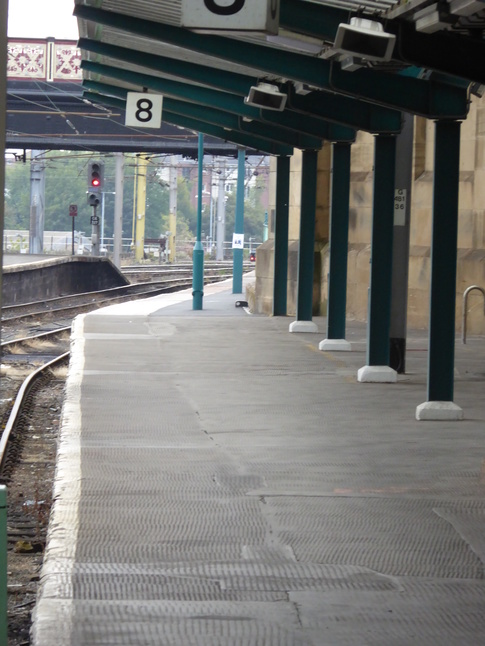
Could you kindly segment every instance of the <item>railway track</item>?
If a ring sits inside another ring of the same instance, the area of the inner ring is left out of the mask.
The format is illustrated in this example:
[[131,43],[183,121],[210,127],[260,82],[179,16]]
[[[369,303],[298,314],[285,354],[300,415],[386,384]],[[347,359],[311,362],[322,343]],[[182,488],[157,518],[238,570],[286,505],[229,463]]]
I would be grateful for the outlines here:
[[[165,278],[164,280],[147,283],[133,283],[129,285],[90,292],[66,295],[41,301],[11,305],[2,308],[2,337],[6,340],[10,339],[22,329],[26,335],[33,329],[43,325],[49,328],[53,325],[53,321],[58,321],[60,325],[65,326],[78,314],[109,305],[137,299],[146,298],[166,293],[171,293],[192,287],[192,276],[186,271],[185,274],[175,278]],[[205,276],[205,284],[221,281],[231,276],[221,273],[210,276]]]
[[52,497],[52,486],[56,465],[57,439],[64,394],[64,384],[69,358],[70,327],[63,327],[53,331],[20,338],[2,343],[1,413],[0,462],[0,482],[6,485],[8,494],[7,517],[8,563],[7,591],[8,611],[8,643],[12,646],[23,646],[30,643],[31,610],[34,606],[46,540]]

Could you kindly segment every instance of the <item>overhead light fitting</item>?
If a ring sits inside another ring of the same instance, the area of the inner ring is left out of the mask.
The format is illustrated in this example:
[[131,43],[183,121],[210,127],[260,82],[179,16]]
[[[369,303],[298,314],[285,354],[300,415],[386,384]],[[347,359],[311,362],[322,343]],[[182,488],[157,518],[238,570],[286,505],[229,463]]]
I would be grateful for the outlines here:
[[280,111],[284,110],[287,98],[287,94],[280,91],[278,86],[267,83],[258,83],[258,86],[251,86],[248,96],[244,99],[244,103],[251,106],[266,109]]
[[453,20],[448,12],[447,14],[438,8],[438,3],[434,3],[415,13],[413,17],[415,24],[416,31],[426,33],[433,33],[437,31],[447,30],[451,29]]
[[338,28],[334,44],[331,48],[322,54],[322,58],[333,58],[343,55],[354,57],[368,61],[390,61],[396,40],[396,35],[384,32],[383,25],[379,22],[358,17],[352,17],[349,24],[341,23]]

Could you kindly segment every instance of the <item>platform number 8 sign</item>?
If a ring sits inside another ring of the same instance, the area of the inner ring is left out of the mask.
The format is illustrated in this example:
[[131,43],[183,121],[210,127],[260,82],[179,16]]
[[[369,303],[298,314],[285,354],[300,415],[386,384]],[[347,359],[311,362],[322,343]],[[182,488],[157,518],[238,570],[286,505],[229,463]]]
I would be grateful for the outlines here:
[[159,129],[161,126],[161,121],[163,97],[158,94],[153,94],[130,92],[127,95],[126,108],[125,125],[141,128],[152,128]]

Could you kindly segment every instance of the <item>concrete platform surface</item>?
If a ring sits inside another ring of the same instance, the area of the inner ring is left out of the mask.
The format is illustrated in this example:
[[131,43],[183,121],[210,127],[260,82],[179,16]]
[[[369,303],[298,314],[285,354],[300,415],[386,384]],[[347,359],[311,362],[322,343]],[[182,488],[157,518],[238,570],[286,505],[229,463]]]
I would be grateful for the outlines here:
[[357,370],[365,365],[365,327],[349,324],[350,352],[321,352],[317,346],[325,336],[325,319],[315,318],[320,333],[288,333],[290,319],[254,316],[233,305],[241,296],[229,294],[227,285],[206,287],[203,311],[192,311],[190,293],[164,296],[108,308],[76,319],[60,441],[54,505],[40,593],[34,615],[33,642],[34,646],[191,646],[477,646],[485,643],[485,406],[483,401],[485,341],[477,338],[457,347],[456,402],[465,410],[463,422],[416,422],[415,409],[426,397],[426,333],[409,335],[408,372],[395,383],[357,383]]
[[54,261],[61,258],[66,258],[66,256],[54,256],[42,254],[31,254],[9,253],[4,252],[3,257],[3,266],[10,266],[35,264],[41,262],[45,262]]

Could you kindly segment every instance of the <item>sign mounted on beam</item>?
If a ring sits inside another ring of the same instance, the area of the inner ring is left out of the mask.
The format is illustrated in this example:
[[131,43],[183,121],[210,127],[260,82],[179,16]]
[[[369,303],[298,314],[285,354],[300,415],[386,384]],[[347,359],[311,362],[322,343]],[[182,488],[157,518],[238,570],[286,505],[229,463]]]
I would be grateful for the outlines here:
[[149,128],[160,129],[161,125],[162,106],[163,96],[159,94],[150,94],[144,93],[128,92],[127,95],[126,105],[125,126],[133,126],[139,128]]
[[182,15],[181,26],[206,33],[219,32],[256,32],[274,34],[278,34],[280,0],[182,0]]

